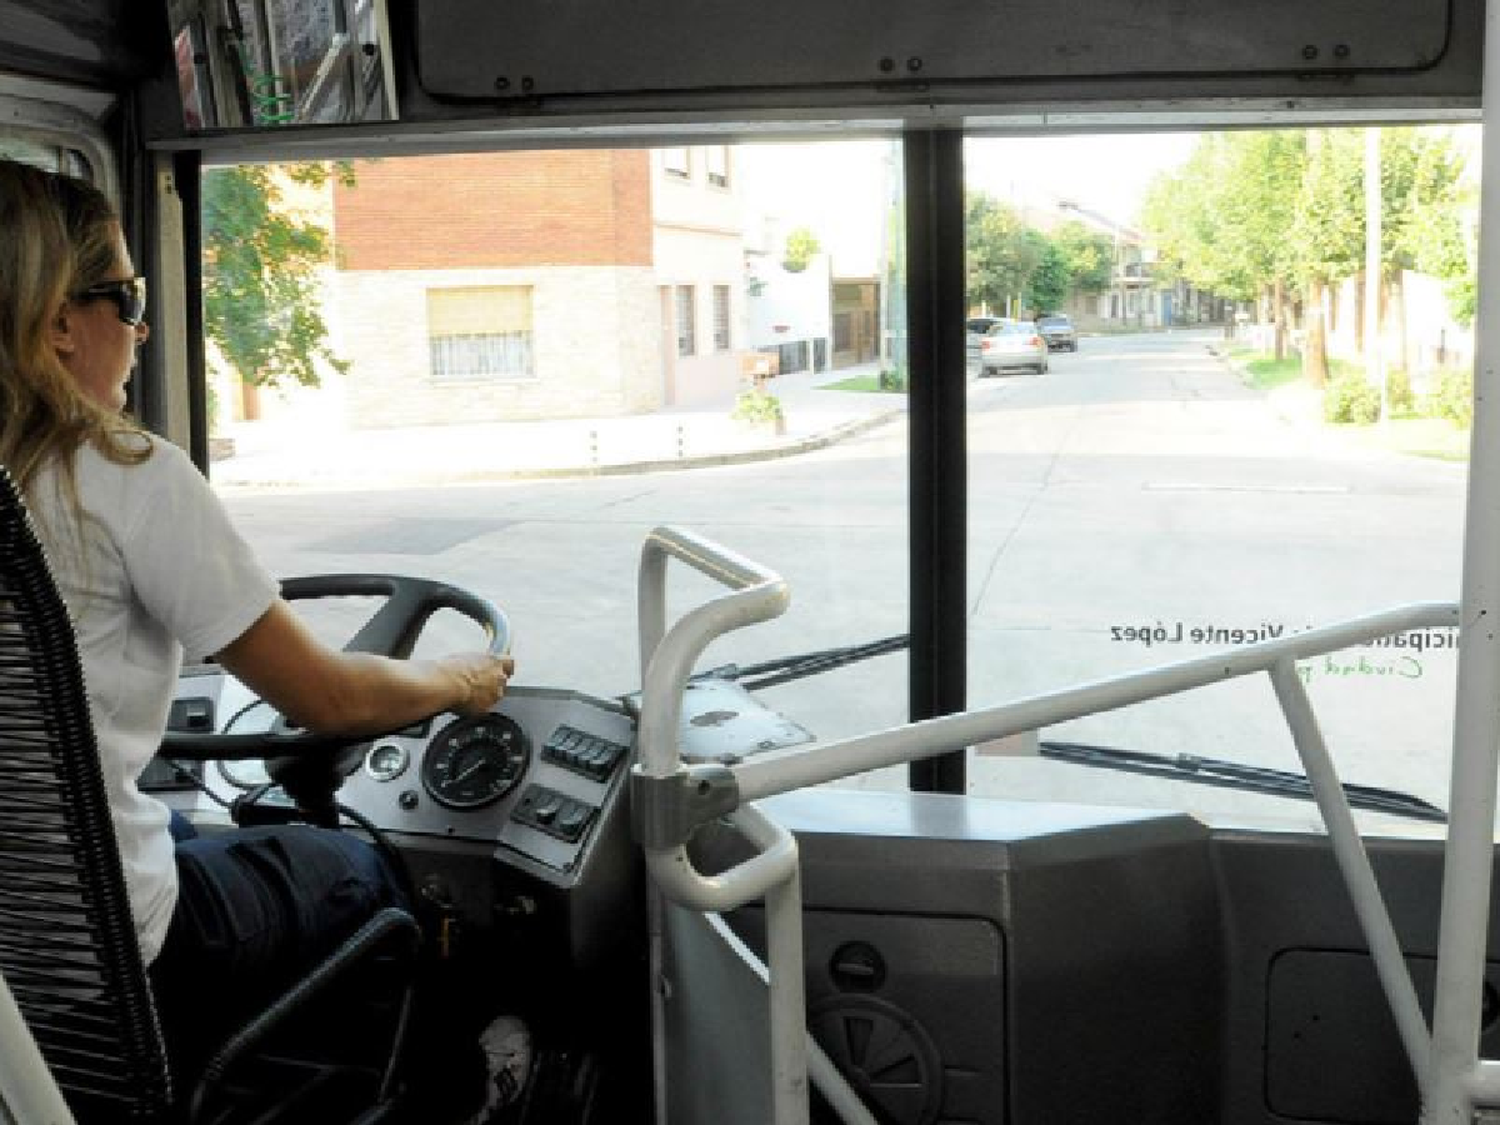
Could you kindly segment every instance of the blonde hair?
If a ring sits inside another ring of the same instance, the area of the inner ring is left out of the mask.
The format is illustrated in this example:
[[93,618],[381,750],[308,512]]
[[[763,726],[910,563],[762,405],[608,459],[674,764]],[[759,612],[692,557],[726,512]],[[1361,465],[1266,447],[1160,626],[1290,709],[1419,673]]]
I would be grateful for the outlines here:
[[49,331],[70,296],[107,279],[115,266],[117,217],[106,196],[84,181],[0,159],[0,462],[28,495],[40,469],[54,460],[76,505],[74,454],[87,441],[108,459],[123,464],[138,463],[150,455],[150,444],[131,439],[140,432],[134,424],[88,398],[55,352]]

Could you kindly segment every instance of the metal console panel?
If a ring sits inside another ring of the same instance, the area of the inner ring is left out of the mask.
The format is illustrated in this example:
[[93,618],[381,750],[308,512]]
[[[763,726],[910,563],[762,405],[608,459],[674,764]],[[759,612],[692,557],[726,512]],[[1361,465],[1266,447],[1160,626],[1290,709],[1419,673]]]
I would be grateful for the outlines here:
[[[1128,1121],[1188,1125],[1213,1119],[1217,1106],[1223,960],[1219,906],[1206,827],[1181,813],[986,800],[948,795],[823,789],[787,794],[760,802],[762,811],[794,832],[802,859],[808,1026],[867,1101],[894,1122],[960,1120],[989,1125],[1010,1121]],[[695,841],[695,857],[703,868],[735,860],[736,840]],[[764,910],[752,905],[729,917],[752,948],[761,948]],[[885,1055],[869,1058],[862,1045],[872,1033],[884,1037]],[[1076,1060],[1080,1082],[1059,1081],[1061,1060]]]
[[[556,885],[570,886],[602,834],[611,832],[610,814],[621,797],[635,745],[635,723],[620,705],[567,690],[515,686],[483,721],[443,715],[372,741],[360,768],[346,778],[337,799],[385,832],[415,842],[427,839],[492,850],[495,857]],[[270,721],[276,714],[220,669],[212,668],[180,678],[174,716],[215,729],[243,730]],[[491,748],[504,757],[503,772],[490,789],[470,789],[445,799],[433,783],[467,770],[464,744],[476,729],[490,732]],[[259,762],[208,762],[201,777],[216,798],[229,802],[266,778]],[[153,791],[172,806],[204,823],[223,817],[201,794],[176,786],[169,766],[161,765]],[[454,756],[448,774],[434,773],[430,759],[446,745]]]
[[[351,777],[339,794],[342,800],[386,831],[407,836],[427,836],[497,845],[502,859],[520,856],[558,876],[566,877],[578,869],[581,854],[589,846],[605,808],[619,788],[634,741],[634,724],[620,709],[602,701],[567,691],[518,687],[511,690],[493,712],[515,721],[523,739],[527,763],[512,788],[495,802],[471,809],[449,807],[434,798],[421,779],[423,758],[454,721],[451,716],[438,716],[425,736],[378,739],[370,753],[371,758],[387,746],[409,754],[410,764],[396,777],[379,781],[368,768]],[[572,761],[547,749],[556,734],[573,732],[593,746],[615,748],[606,771],[601,771],[602,753]],[[571,812],[581,819],[574,832],[557,824]]]
[[[1290,1119],[1385,1125],[1419,1120],[1420,1106],[1415,1078],[1327,840],[1317,835],[1216,830],[1210,846],[1223,903],[1226,943],[1223,1027],[1223,1104],[1216,1118],[1225,1125],[1272,1125]],[[1372,839],[1366,845],[1422,1008],[1429,1013],[1436,989],[1440,899],[1444,864],[1443,839]],[[1500,1058],[1500,930],[1493,874],[1480,991],[1484,1017],[1477,1043],[1482,1058]]]
[[661,927],[665,938],[659,985],[666,1027],[657,1048],[666,1052],[665,1071],[679,1079],[668,1083],[664,1121],[676,1124],[713,1122],[717,1125],[764,1125],[774,1119],[771,1074],[768,997],[764,970],[717,914],[699,913],[665,901],[661,907]]

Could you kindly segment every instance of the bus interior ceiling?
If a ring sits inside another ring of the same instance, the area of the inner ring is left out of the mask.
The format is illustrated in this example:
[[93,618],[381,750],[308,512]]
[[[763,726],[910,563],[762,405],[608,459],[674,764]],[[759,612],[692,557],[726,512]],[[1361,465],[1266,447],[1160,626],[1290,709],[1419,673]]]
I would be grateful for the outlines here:
[[[861,135],[907,136],[910,198],[907,203],[912,279],[926,284],[911,316],[912,683],[914,720],[961,708],[962,612],[944,583],[945,560],[963,565],[964,518],[945,506],[962,493],[963,406],[947,376],[962,345],[962,240],[935,230],[961,197],[961,169],[944,143],[958,136],[1338,122],[1475,120],[1485,11],[1479,0],[1335,0],[1296,8],[1234,0],[1071,0],[987,6],[942,2],[702,4],[663,9],[613,0],[326,1],[352,19],[349,93],[362,99],[359,119],[266,120],[240,54],[223,47],[224,4],[207,0],[0,0],[0,135],[46,104],[51,136],[102,126],[134,227],[159,239],[154,258],[196,280],[198,262],[171,263],[194,239],[166,235],[155,183],[167,171],[190,183],[200,162]],[[957,792],[892,794],[805,790],[766,800],[766,813],[795,832],[802,852],[808,1026],[883,1120],[899,1125],[1101,1122],[1253,1124],[1310,1120],[1385,1125],[1417,1116],[1417,1088],[1326,838],[1209,827],[1188,816],[968,798]],[[361,778],[351,799],[402,845],[418,885],[441,885],[464,939],[455,947],[454,995],[505,992],[521,960],[534,957],[546,975],[518,973],[518,993],[556,1039],[641,1071],[620,1082],[626,1101],[578,1111],[580,1125],[647,1119],[645,928],[623,766],[598,784],[598,821],[563,877],[532,862],[507,867],[494,835],[441,839]],[[720,1085],[765,1058],[731,1008],[731,985],[669,1015],[681,1033],[667,1057],[673,1124],[766,1125],[764,1099]],[[1369,840],[1370,856],[1424,1010],[1431,1010],[1443,860],[1441,838]],[[187,317],[177,352],[164,343],[145,359],[142,417],[185,444],[202,435],[201,346]],[[531,699],[537,746],[566,706],[630,743],[635,721],[590,700]],[[1500,1048],[1500,929],[1491,906],[1482,1047]],[[692,841],[697,862],[710,871],[744,855],[744,841],[715,823]],[[753,903],[728,916],[750,948],[764,948],[765,913]],[[684,934],[670,1008],[690,986],[692,937]],[[870,1035],[880,1036],[886,1063],[868,1057]],[[608,1041],[637,1038],[613,1060]],[[508,903],[542,903],[534,918]]]

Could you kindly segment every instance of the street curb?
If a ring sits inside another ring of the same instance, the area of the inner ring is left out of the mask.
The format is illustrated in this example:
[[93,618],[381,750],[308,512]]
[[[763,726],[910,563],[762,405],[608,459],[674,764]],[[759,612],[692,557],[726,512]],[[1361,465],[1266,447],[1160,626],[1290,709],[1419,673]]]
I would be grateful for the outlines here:
[[335,477],[323,479],[285,479],[269,477],[257,480],[215,483],[215,489],[228,492],[262,489],[313,490],[342,490],[376,486],[462,484],[512,481],[586,479],[737,465],[779,459],[827,448],[874,429],[906,413],[906,406],[899,406],[834,426],[826,431],[780,445],[715,454],[702,454],[675,458],[602,465],[565,466],[541,469],[487,469],[453,473],[420,473],[392,479]]

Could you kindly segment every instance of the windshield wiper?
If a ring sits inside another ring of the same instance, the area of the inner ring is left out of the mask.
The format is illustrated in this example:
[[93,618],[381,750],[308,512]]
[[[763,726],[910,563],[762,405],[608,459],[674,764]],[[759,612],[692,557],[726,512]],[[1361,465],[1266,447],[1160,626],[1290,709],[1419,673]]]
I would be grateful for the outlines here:
[[[1044,741],[1039,744],[1040,756],[1096,767],[1306,800],[1314,799],[1311,784],[1304,774],[1188,754],[1166,755],[1069,742]],[[1390,789],[1346,783],[1342,786],[1351,807],[1433,822],[1447,822],[1445,811],[1414,795]]]
[[[1039,755],[1076,764],[1305,800],[1314,800],[1311,784],[1304,774],[1187,754],[1165,755],[1071,742],[1046,741],[1039,743]],[[862,644],[827,649],[743,667],[731,663],[696,675],[693,679],[719,679],[737,682],[748,691],[764,689],[904,649],[909,646],[909,635],[901,634]],[[1437,823],[1447,822],[1447,812],[1414,795],[1385,788],[1343,783],[1343,789],[1351,807]]]

